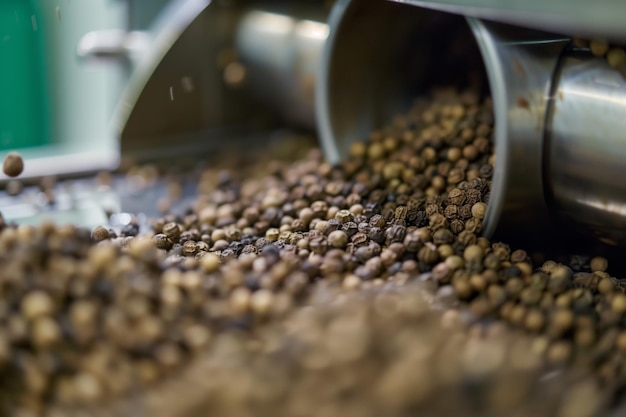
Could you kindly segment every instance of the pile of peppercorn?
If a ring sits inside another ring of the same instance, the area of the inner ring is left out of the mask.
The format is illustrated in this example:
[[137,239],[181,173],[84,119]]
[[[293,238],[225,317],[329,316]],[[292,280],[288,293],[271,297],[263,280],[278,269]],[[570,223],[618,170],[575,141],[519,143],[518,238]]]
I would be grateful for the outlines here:
[[480,236],[490,191],[494,162],[492,147],[493,114],[490,101],[473,94],[443,90],[427,100],[418,100],[410,112],[351,148],[351,157],[336,168],[326,163],[317,148],[298,161],[267,163],[265,175],[246,177],[233,170],[208,169],[198,175],[198,198],[184,215],[167,214],[151,223],[152,231],[144,234],[132,223],[119,235],[104,225],[89,231],[69,225],[3,226],[0,235],[0,404],[10,414],[30,415],[120,415],[148,409],[150,415],[332,416],[337,415],[509,415],[513,407],[522,415],[592,416],[609,405],[610,396],[624,385],[626,296],[615,278],[608,276],[606,259],[594,257],[583,273],[552,261],[535,266],[527,253]]

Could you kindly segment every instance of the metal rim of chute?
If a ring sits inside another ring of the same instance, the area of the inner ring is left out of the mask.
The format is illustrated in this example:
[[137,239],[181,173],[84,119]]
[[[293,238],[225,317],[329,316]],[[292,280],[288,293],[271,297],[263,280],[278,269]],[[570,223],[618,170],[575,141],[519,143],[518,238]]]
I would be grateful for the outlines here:
[[175,0],[167,5],[151,29],[154,37],[149,46],[142,54],[123,93],[112,119],[113,126],[117,135],[121,137],[127,123],[131,116],[136,104],[157,68],[192,22],[200,16],[212,2],[212,0]]

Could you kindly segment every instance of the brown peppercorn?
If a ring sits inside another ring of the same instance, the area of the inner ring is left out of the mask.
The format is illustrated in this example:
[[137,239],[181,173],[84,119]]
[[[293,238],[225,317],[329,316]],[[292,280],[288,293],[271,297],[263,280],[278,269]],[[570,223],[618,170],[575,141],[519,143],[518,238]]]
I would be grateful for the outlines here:
[[622,294],[616,294],[613,299],[611,305],[613,311],[618,314],[624,314],[626,311],[626,295]]
[[524,323],[526,329],[531,332],[538,332],[542,330],[544,326],[545,322],[544,315],[538,310],[533,309],[527,312]]
[[498,307],[504,304],[506,300],[506,293],[503,288],[499,285],[490,285],[487,290],[487,296],[493,307]]
[[546,356],[548,363],[555,365],[561,365],[569,361],[572,355],[572,347],[570,343],[566,341],[557,341],[550,345],[547,351]]
[[456,294],[459,299],[466,300],[472,296],[473,292],[472,287],[467,279],[462,278],[458,279],[453,279],[452,285]]
[[446,244],[437,247],[437,252],[439,255],[441,259],[446,259],[454,255],[454,250],[452,246],[448,244]]
[[509,260],[510,254],[511,254],[509,246],[503,243],[494,243],[492,246],[494,255],[498,257],[501,261],[505,261]]
[[604,295],[612,293],[615,289],[615,285],[612,279],[608,278],[602,278],[598,283],[597,288],[599,293]]
[[525,320],[526,315],[527,311],[525,307],[522,305],[517,305],[512,308],[512,309],[509,316],[509,321],[513,324],[517,326],[522,326]]
[[608,266],[608,262],[606,258],[600,257],[595,257],[591,259],[590,264],[590,268],[592,272],[601,271],[603,272],[607,270]]
[[348,275],[343,279],[342,283],[342,287],[346,290],[351,291],[358,289],[361,285],[362,281],[361,280],[358,276],[351,274],[352,275]]
[[455,234],[459,234],[465,230],[465,224],[462,220],[458,219],[454,219],[450,221],[450,231],[451,231]]
[[460,206],[465,202],[466,195],[465,192],[457,188],[453,188],[448,194],[448,202],[453,205]]
[[191,256],[196,254],[197,250],[197,246],[195,241],[191,240],[187,240],[183,245],[182,250],[183,255],[187,256]]
[[518,298],[522,292],[524,288],[524,284],[522,280],[519,278],[511,278],[506,281],[505,286],[508,295],[513,298]]
[[608,50],[606,57],[607,63],[613,68],[619,68],[626,63],[626,52],[621,48],[617,47],[613,47]]
[[447,282],[451,271],[447,264],[445,262],[441,262],[434,267],[433,267],[432,271],[432,275],[434,279],[440,282]]
[[5,157],[3,164],[3,170],[4,174],[10,177],[16,177],[20,175],[23,171],[24,167],[24,162],[20,154],[16,152],[9,152]]
[[596,56],[603,56],[607,53],[609,49],[609,45],[607,41],[605,40],[599,39],[595,39],[597,40],[591,40],[590,45],[589,47],[592,54]]
[[463,148],[462,153],[463,157],[468,160],[471,161],[475,160],[479,156],[479,152],[477,148],[473,145],[468,145]]
[[6,187],[6,191],[9,196],[16,196],[20,194],[23,190],[24,186],[22,182],[18,180],[12,180],[7,183]]
[[211,338],[211,331],[205,327],[196,323],[185,328],[183,334],[183,338],[184,342],[187,346],[193,350],[198,350],[206,346],[209,342]]
[[439,258],[436,246],[428,241],[418,252],[417,256],[418,260],[427,264],[432,264],[436,262]]
[[33,320],[43,316],[51,315],[54,310],[54,301],[48,294],[42,291],[35,291],[26,295],[22,300],[21,307],[22,314],[29,320]]
[[525,262],[529,260],[527,253],[523,250],[520,249],[515,251],[511,253],[510,257],[510,261],[515,264]]
[[331,247],[338,248],[345,248],[349,241],[348,237],[346,233],[340,230],[335,230],[328,235],[328,243]]
[[554,337],[559,337],[573,327],[574,321],[574,316],[571,310],[566,308],[555,311],[551,319],[549,331]]
[[480,246],[476,245],[470,245],[465,248],[463,255],[464,259],[467,261],[482,260],[484,253],[483,249]]
[[445,262],[451,270],[455,270],[460,269],[464,266],[464,262],[462,257],[454,255],[444,256],[443,256],[440,251],[440,255],[444,260],[445,258]]
[[450,230],[446,229],[440,229],[436,231],[435,231],[433,235],[433,242],[437,245],[449,244],[453,242],[454,238],[453,234]]
[[475,245],[477,241],[477,237],[476,234],[468,230],[463,230],[458,236],[457,241],[461,244],[465,246]]
[[580,347],[588,347],[592,345],[596,341],[596,337],[595,332],[592,328],[581,328],[576,331],[574,338],[576,345]]
[[41,317],[34,320],[32,327],[32,340],[35,346],[41,348],[47,348],[59,342],[61,338],[61,331],[56,321],[49,317]]
[[262,289],[253,293],[250,299],[250,306],[253,313],[260,317],[264,317],[268,315],[271,311],[272,306],[273,302],[273,295],[271,291]]
[[170,370],[177,367],[182,362],[182,358],[183,354],[178,346],[172,343],[166,343],[166,344],[159,346],[155,349],[155,358],[158,364],[165,370]]
[[407,252],[417,252],[423,245],[421,240],[417,231],[413,231],[415,232],[408,233],[405,237],[403,244]]
[[527,287],[522,290],[520,294],[520,300],[525,304],[530,306],[539,304],[542,298],[542,293],[540,289],[532,287]]
[[230,305],[233,313],[238,314],[242,314],[248,311],[250,307],[251,294],[249,289],[243,287],[235,288],[230,297]]
[[211,273],[217,271],[220,266],[220,258],[216,255],[212,253],[206,253],[200,260],[200,265],[203,271],[207,273]]
[[173,241],[176,242],[180,236],[181,232],[179,225],[174,222],[168,222],[170,223],[166,223],[163,227],[162,232],[164,234]]
[[102,226],[97,226],[92,232],[92,238],[96,241],[102,241],[104,240],[109,239],[109,233],[108,229]]
[[447,229],[449,225],[447,220],[442,214],[436,213],[431,216],[430,215],[429,223],[429,227],[433,232],[439,229],[445,228]]
[[481,202],[477,202],[472,206],[471,211],[473,217],[477,219],[481,220],[485,217],[486,209],[487,211],[487,206],[485,203]]
[[476,317],[480,318],[485,317],[489,315],[492,309],[491,305],[488,299],[483,296],[479,296],[470,303],[469,309]]
[[472,287],[476,292],[480,292],[480,293],[484,292],[487,287],[487,283],[483,276],[478,274],[473,274],[470,278],[469,282]]

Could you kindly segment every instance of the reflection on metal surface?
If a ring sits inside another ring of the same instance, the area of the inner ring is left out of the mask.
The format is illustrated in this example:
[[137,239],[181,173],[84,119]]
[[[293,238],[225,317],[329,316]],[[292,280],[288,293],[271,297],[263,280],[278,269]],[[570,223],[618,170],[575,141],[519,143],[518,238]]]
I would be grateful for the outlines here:
[[[246,16],[243,20],[243,27],[254,27],[257,34],[258,33],[268,33],[281,36],[285,36],[291,34],[295,25],[295,19],[288,16],[273,13],[258,11],[252,11],[246,15]],[[274,47],[279,45],[273,44]]]
[[560,70],[555,80],[557,92],[552,102],[554,108],[547,138],[547,178],[555,211],[560,218],[587,232],[614,242],[626,244],[626,184],[623,180],[626,169],[626,97],[626,82],[621,74],[608,66],[605,60],[581,52],[565,54],[561,62]]
[[83,36],[79,42],[77,48],[77,54],[80,58],[87,59],[101,59],[105,58],[126,59],[138,59],[140,54],[148,48],[150,41],[150,36],[146,32],[138,31],[133,31],[129,32],[122,30],[103,30],[90,32]]
[[329,28],[327,24],[310,20],[304,20],[297,23],[295,31],[298,36],[307,38],[312,39],[316,39],[322,41],[326,41],[329,33]]
[[302,21],[298,18],[272,12],[254,10],[244,14],[240,22],[236,37],[237,50],[246,69],[246,86],[249,92],[257,97],[259,101],[282,116],[291,124],[314,128],[314,89],[315,79],[324,44],[328,35],[328,24],[306,19]]
[[[576,230],[596,237],[605,244],[626,244],[626,185],[621,179],[625,173],[626,143],[626,82],[618,71],[609,67],[604,59],[593,57],[590,53],[565,51],[569,41],[554,35],[535,33],[542,42],[528,42],[529,33],[513,28],[469,18],[482,49],[490,80],[496,119],[496,145],[497,161],[489,206],[485,221],[485,232],[500,237],[545,236],[548,228],[563,227],[562,233]],[[520,96],[524,105],[520,107]]]
[[626,27],[623,20],[626,15],[626,3],[622,0],[597,0],[592,2],[584,0],[511,0],[507,1],[495,0],[391,0],[396,2],[489,20],[532,28],[539,30],[591,38],[595,37],[610,38],[620,41],[626,41]]
[[604,201],[594,198],[576,197],[574,201],[578,204],[602,211],[611,214],[615,214],[622,217],[626,217],[626,206],[621,203],[613,202],[604,200]]

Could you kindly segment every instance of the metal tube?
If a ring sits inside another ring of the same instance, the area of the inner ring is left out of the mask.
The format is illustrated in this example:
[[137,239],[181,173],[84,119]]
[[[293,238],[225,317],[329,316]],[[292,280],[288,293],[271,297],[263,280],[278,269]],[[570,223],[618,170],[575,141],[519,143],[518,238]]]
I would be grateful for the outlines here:
[[617,41],[626,41],[626,27],[623,22],[626,14],[626,2],[619,0],[597,0],[592,2],[584,0],[510,0],[506,1],[498,0],[390,0],[398,2],[487,20],[521,26],[538,30],[590,38],[598,37],[611,39]]
[[416,98],[427,93],[436,85],[469,84],[474,74],[483,74],[480,54],[463,17],[385,1],[355,0],[338,0],[329,17],[330,31],[318,77],[316,89],[316,112],[318,132],[327,159],[332,163],[336,163],[346,157],[352,142],[366,139],[371,132],[391,121],[394,116],[407,110]]
[[284,14],[252,9],[241,18],[236,35],[236,46],[239,57],[245,68],[246,89],[261,102],[282,116],[288,123],[307,127],[313,129],[315,125],[314,106],[314,92],[315,78],[322,51],[328,35],[328,25],[319,20],[301,19]]
[[624,177],[626,170],[626,82],[619,72],[609,67],[604,59],[594,57],[587,53],[569,53],[562,59],[554,90],[552,118],[549,122],[546,146],[546,180],[550,193],[550,203],[556,217],[585,232],[599,238],[602,242],[613,245],[626,243],[626,184]]
[[[488,237],[526,246],[561,247],[573,231],[585,231],[604,243],[626,245],[626,186],[621,177],[626,171],[626,84],[622,75],[609,67],[603,59],[569,53],[560,59],[570,43],[570,37],[471,18],[468,21],[483,58],[494,102],[495,120],[496,164],[488,209],[483,230]],[[436,11],[389,2],[369,2],[365,0],[340,0],[331,14],[329,39],[324,53],[317,94],[317,117],[322,142],[328,159],[334,163],[345,157],[351,141],[365,139],[370,131],[391,121],[392,116],[408,108],[411,101],[433,84],[433,71],[443,73],[448,67],[442,57],[447,51],[445,44],[463,32],[456,29],[465,26],[462,17]],[[467,61],[460,69],[480,68]],[[454,74],[448,74],[447,81],[454,81]],[[590,239],[574,239],[586,243]],[[375,21],[377,31],[371,30]]]
[[[260,115],[275,116],[291,124],[313,127],[313,87],[319,56],[327,34],[327,26],[321,22],[324,14],[322,6],[314,1],[288,5],[280,2],[247,5],[243,8],[236,4],[203,0],[179,0],[158,21],[154,30],[156,37],[141,57],[120,102],[113,122],[120,134],[122,153],[142,158],[156,158],[176,152],[185,153],[225,146],[229,143],[240,143],[255,130],[253,125]],[[224,67],[219,57],[237,51],[234,60]],[[312,20],[299,16],[313,16]]]

